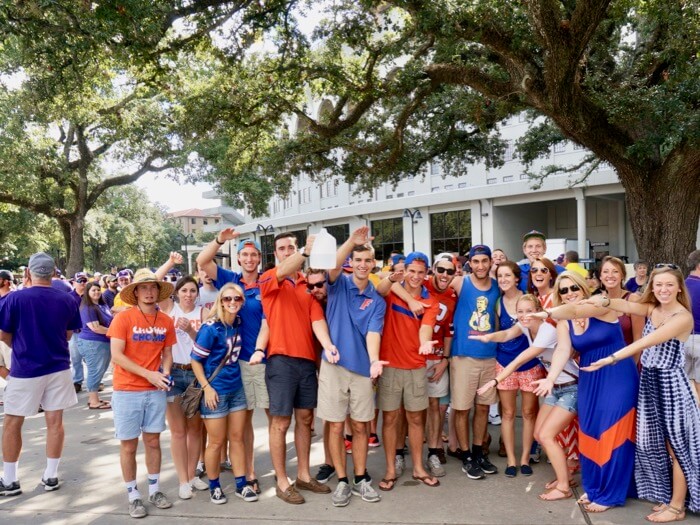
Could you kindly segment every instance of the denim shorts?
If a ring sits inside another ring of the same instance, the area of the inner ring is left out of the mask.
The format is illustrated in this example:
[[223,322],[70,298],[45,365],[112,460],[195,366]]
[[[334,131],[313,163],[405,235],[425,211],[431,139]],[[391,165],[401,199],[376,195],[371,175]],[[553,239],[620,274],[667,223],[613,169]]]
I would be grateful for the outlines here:
[[544,403],[551,406],[562,408],[574,414],[577,414],[578,388],[578,384],[561,387],[555,385],[550,395],[546,396]]
[[142,432],[149,433],[160,433],[165,430],[166,392],[157,390],[150,390],[146,391],[114,391],[111,402],[113,410],[116,440],[129,440],[138,438]]
[[228,414],[243,410],[247,410],[247,402],[244,390],[242,387],[240,389],[234,392],[226,394],[218,394],[219,399],[216,408],[210,409],[205,405],[204,396],[202,399],[200,407],[201,417],[203,419],[213,419],[226,417]]
[[168,402],[174,402],[176,397],[182,395],[195,378],[194,372],[191,370],[185,370],[174,368],[171,371],[172,380],[173,382],[170,389],[167,393]]

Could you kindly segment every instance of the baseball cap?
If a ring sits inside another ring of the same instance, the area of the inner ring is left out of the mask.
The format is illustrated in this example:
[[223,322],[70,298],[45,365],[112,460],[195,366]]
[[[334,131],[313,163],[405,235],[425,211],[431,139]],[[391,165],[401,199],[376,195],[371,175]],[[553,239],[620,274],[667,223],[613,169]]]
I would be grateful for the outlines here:
[[428,257],[424,253],[420,252],[412,252],[406,257],[405,262],[406,266],[410,265],[410,264],[415,262],[419,262],[424,264],[427,269],[430,265]]
[[492,255],[489,247],[485,245],[480,244],[478,245],[473,245],[469,251],[468,259],[471,260],[474,256],[479,255],[487,255],[490,259]]
[[80,279],[88,279],[88,274],[85,272],[77,272],[74,276],[74,278],[76,281]]
[[39,252],[34,254],[30,257],[28,266],[30,273],[40,276],[44,276],[48,277],[54,275],[55,267],[55,263],[53,258],[44,252]]
[[11,272],[7,270],[0,270],[0,279],[12,281],[14,280],[14,278]]
[[396,254],[391,257],[391,261],[392,265],[394,265],[400,263],[401,261],[405,261],[406,258],[407,257],[402,254]]
[[112,282],[117,281],[117,277],[115,275],[111,275],[111,274],[106,277],[106,282]]
[[533,238],[538,238],[544,241],[546,241],[546,236],[541,232],[537,230],[532,230],[523,235],[523,242],[526,242],[528,239]]
[[132,276],[131,270],[127,269],[123,269],[117,273],[117,278],[126,277],[127,277],[131,278]]
[[245,248],[247,246],[252,246],[260,252],[262,252],[260,244],[254,239],[244,239],[240,240],[237,247],[237,251],[239,252]]
[[453,255],[452,253],[447,252],[443,252],[434,257],[434,264],[436,264],[441,261],[446,261],[451,263],[456,266],[456,259]]
[[342,270],[346,272],[352,272],[353,270],[351,264],[352,257],[351,255],[347,257],[342,266]]

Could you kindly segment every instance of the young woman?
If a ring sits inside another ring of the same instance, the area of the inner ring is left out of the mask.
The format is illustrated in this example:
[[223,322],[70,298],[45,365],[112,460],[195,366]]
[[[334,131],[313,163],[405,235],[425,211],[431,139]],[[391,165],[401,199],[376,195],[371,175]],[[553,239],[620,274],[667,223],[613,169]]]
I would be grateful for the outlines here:
[[552,306],[554,281],[557,277],[557,271],[552,261],[546,258],[539,258],[533,262],[530,269],[528,285],[528,292],[538,297],[543,308],[547,308]]
[[[634,302],[639,302],[639,295],[634,294],[624,289],[623,282],[625,275],[625,268],[624,264],[620,259],[610,256],[606,256],[602,261],[600,272],[601,286],[604,296],[613,299],[622,299]],[[642,317],[625,314],[620,314],[618,319],[623,332],[624,339],[626,344],[630,344],[635,340],[640,338],[644,324],[644,320]]]
[[[216,297],[211,314],[199,331],[192,354],[192,368],[197,379],[204,391],[200,412],[208,434],[208,442],[205,454],[205,463],[212,503],[223,504],[227,501],[219,483],[221,450],[227,437],[231,453],[230,459],[236,482],[236,495],[246,501],[251,502],[259,500],[255,490],[246,483],[246,467],[243,437],[245,427],[247,404],[242,382],[238,358],[241,350],[240,321],[239,313],[245,301],[244,293],[241,287],[231,282],[223,286]],[[225,358],[225,364],[209,384],[208,379]]]
[[[620,506],[624,504],[631,487],[635,455],[634,432],[639,377],[634,359],[622,359],[618,366],[596,371],[583,372],[583,368],[600,359],[608,357],[625,346],[624,340],[616,312],[587,304],[579,303],[569,303],[531,315],[543,319],[550,317],[557,320],[567,320],[569,336],[572,346],[580,355],[579,397],[578,412],[580,424],[579,443],[582,478],[585,494],[578,499],[587,512],[602,512],[613,506]],[[576,288],[583,290],[583,281],[572,273],[565,272],[558,284],[560,297]]]
[[80,313],[83,326],[81,331],[77,336],[77,347],[78,351],[86,363],[87,367],[88,409],[111,409],[110,403],[99,399],[99,386],[111,360],[110,343],[106,335],[108,328],[113,320],[113,315],[103,299],[100,285],[96,282],[87,283],[86,289],[82,297],[80,307]]
[[171,433],[171,452],[179,480],[179,498],[189,500],[192,496],[192,489],[206,490],[209,486],[194,474],[200,451],[202,438],[202,421],[198,414],[189,419],[185,417],[181,404],[181,397],[187,387],[195,378],[191,363],[191,354],[197,334],[208,311],[202,307],[196,305],[198,296],[198,283],[192,276],[184,276],[177,281],[174,292],[178,302],[168,299],[160,304],[162,311],[172,317],[176,326],[177,343],[173,347],[172,385],[167,397],[166,416]]
[[639,394],[636,442],[635,477],[639,498],[660,502],[645,519],[658,523],[684,520],[686,508],[693,512],[700,512],[700,408],[694,391],[684,370],[684,343],[693,329],[693,317],[690,311],[690,299],[680,271],[675,265],[659,265],[651,274],[649,284],[638,304],[620,299],[592,298],[588,302],[615,311],[647,317],[642,338],[608,356],[601,358],[581,369],[590,372],[609,369],[608,365],[614,365],[646,349],[641,358],[642,367]]

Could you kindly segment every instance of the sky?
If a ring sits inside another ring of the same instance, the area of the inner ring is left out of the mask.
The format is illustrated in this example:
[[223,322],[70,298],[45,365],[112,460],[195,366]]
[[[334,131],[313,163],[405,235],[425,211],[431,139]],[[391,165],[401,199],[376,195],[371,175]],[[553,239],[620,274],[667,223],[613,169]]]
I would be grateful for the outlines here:
[[201,195],[212,188],[210,185],[204,183],[192,184],[179,183],[161,174],[146,174],[135,183],[136,186],[145,190],[149,198],[153,202],[158,202],[166,206],[167,210],[172,212],[194,208],[203,209],[217,207],[220,202],[216,199],[206,199]]

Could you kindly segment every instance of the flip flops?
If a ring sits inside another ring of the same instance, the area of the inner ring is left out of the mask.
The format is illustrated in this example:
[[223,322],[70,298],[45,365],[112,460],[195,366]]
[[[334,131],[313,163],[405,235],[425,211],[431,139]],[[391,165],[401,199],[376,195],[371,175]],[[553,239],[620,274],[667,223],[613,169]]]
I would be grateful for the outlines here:
[[92,410],[108,410],[112,408],[111,404],[109,402],[105,401],[99,401],[101,402],[97,405],[93,406],[88,403],[87,407]]
[[[428,476],[414,476],[416,475],[412,476],[413,480],[419,481],[424,484],[430,487],[437,487],[440,485],[440,481],[432,476],[426,475]],[[429,483],[429,480],[432,480],[435,479],[435,483]]]
[[[390,491],[394,489],[396,483],[398,478],[383,478],[378,485],[378,488],[383,491]],[[384,484],[384,486],[381,485]]]

